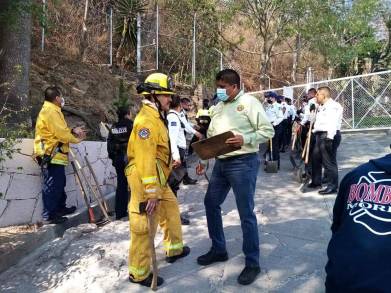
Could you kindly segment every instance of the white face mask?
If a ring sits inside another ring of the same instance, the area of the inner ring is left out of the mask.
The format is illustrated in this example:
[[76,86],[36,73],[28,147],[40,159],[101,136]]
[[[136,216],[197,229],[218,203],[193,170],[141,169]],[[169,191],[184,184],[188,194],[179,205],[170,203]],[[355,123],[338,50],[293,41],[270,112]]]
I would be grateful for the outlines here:
[[61,107],[62,109],[65,105],[65,100],[62,96],[61,98]]

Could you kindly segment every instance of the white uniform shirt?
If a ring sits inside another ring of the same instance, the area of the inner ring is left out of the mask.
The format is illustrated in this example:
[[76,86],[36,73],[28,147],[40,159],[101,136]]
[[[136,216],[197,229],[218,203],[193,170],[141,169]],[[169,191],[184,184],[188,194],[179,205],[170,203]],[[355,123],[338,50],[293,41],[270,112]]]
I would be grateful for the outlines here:
[[313,122],[314,115],[311,115],[311,111],[310,110],[312,105],[314,104],[316,109],[318,106],[318,104],[316,102],[316,98],[312,98],[304,108],[304,113],[303,118],[301,122],[302,125],[305,125],[307,121]]
[[296,107],[292,104],[293,105],[288,105],[288,116],[291,117],[292,121],[295,119],[296,115]]
[[283,102],[279,105],[281,105],[281,107],[283,114],[283,119],[285,119],[283,120],[288,119],[289,113],[289,105],[285,102]]
[[170,140],[172,157],[175,161],[180,159],[179,150],[178,148],[186,149],[186,143],[185,132],[180,119],[180,113],[179,113],[174,110],[170,110],[167,116],[169,134]]
[[341,130],[342,123],[343,113],[343,107],[339,104],[341,103],[336,102],[339,106],[340,107],[339,112],[339,116],[337,118],[337,130]]
[[313,133],[320,132],[327,132],[327,138],[333,139],[337,131],[340,126],[342,118],[342,106],[337,102],[331,99],[329,99],[325,104],[319,106],[318,110],[316,114],[316,118],[313,129]]
[[280,124],[284,118],[281,105],[276,102],[272,103],[274,104],[268,104],[268,106],[265,111],[267,116],[269,120],[273,125],[274,126],[276,126]]
[[187,120],[186,115],[186,114],[185,110],[182,110],[179,114],[182,122],[185,126],[185,132],[188,134],[192,134],[193,136],[196,132],[196,130],[192,127],[191,123]]

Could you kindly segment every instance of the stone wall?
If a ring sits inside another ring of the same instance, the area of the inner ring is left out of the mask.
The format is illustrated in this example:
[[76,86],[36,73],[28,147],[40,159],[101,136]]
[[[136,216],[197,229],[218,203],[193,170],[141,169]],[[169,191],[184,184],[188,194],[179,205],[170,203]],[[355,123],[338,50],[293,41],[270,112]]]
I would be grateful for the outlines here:
[[[14,155],[13,159],[5,162],[0,170],[0,227],[4,227],[12,225],[27,224],[39,222],[42,218],[41,217],[42,208],[40,168],[33,160],[31,156],[33,148],[33,139],[25,139],[19,144],[20,152]],[[95,172],[102,190],[105,195],[115,191],[116,177],[115,169],[112,167],[110,159],[107,158],[106,142],[91,142],[87,141],[77,145],[73,145],[72,147],[83,167],[89,181],[94,183],[93,179],[85,163],[84,156],[87,156]],[[85,205],[79,187],[76,183],[74,173],[70,164],[66,168],[67,182],[65,190],[68,196],[67,205],[75,205],[78,209],[82,209]],[[91,192],[88,192],[91,202],[95,201]]]

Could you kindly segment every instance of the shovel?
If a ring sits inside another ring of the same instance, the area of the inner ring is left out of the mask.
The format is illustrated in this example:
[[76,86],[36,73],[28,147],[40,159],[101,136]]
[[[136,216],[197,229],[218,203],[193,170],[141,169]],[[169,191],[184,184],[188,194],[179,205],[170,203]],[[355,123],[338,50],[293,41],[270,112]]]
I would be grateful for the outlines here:
[[270,147],[270,160],[265,162],[266,163],[265,170],[266,173],[277,173],[278,171],[278,161],[274,161],[273,158],[273,152],[272,139],[269,139]]

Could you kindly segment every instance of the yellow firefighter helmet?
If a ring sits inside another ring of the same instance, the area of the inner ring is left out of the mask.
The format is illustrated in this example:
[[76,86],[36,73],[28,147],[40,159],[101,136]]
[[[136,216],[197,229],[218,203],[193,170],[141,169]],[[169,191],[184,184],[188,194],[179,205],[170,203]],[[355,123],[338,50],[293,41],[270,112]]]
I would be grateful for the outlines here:
[[154,73],[150,75],[145,79],[144,83],[139,84],[137,87],[137,92],[142,95],[149,95],[153,94],[157,95],[162,94],[169,95],[173,95],[175,94],[173,90],[173,84],[171,78],[165,74],[159,73]]

